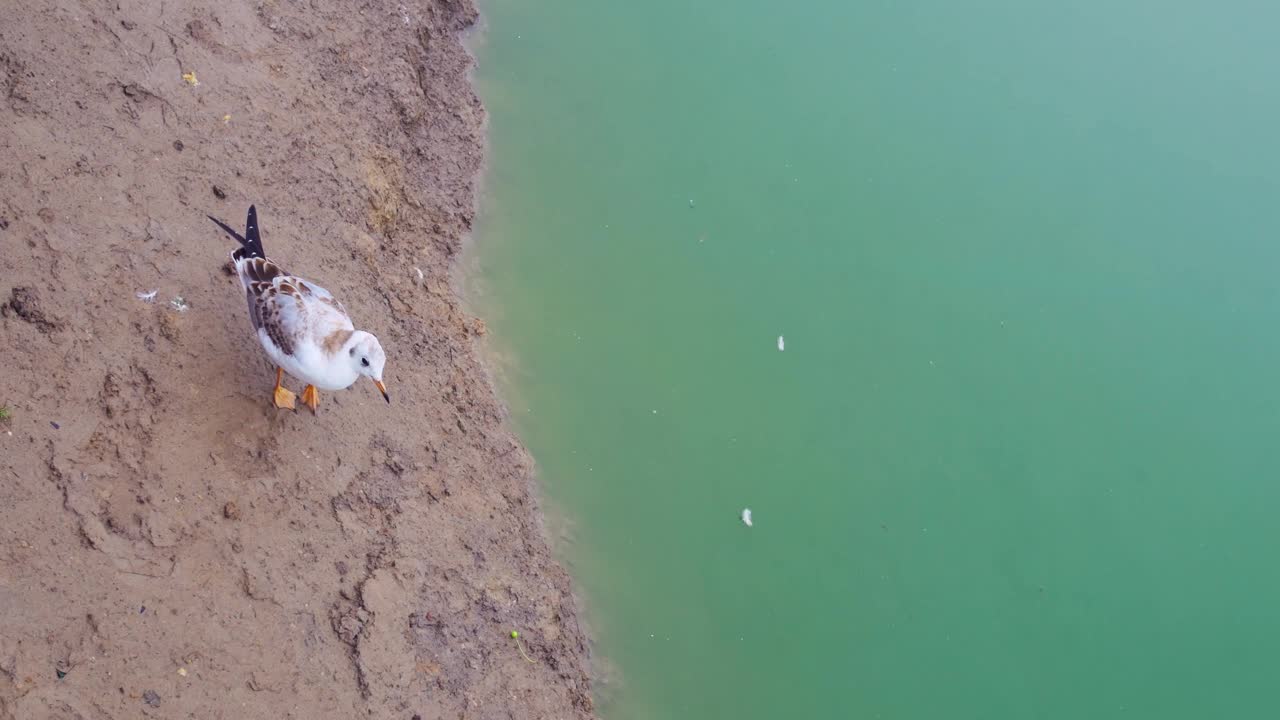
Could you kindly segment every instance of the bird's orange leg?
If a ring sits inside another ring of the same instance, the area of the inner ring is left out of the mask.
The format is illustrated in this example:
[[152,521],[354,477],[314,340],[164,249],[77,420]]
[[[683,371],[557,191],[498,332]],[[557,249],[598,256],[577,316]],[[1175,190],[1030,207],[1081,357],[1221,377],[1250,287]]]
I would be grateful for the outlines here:
[[315,415],[319,402],[319,396],[318,391],[314,385],[307,385],[302,394],[302,400],[312,411]]
[[283,377],[283,369],[278,367],[277,370],[277,378],[273,396],[273,404],[279,409],[295,409],[295,393],[283,388],[281,384]]

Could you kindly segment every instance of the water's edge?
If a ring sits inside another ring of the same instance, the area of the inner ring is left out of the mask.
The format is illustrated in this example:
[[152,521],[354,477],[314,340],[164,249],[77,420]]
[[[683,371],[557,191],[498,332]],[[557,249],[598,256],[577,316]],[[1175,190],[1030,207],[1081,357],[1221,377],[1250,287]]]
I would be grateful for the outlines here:
[[[493,199],[488,192],[487,180],[492,167],[493,157],[488,110],[479,91],[476,75],[483,49],[489,37],[483,0],[474,0],[477,12],[474,23],[459,34],[460,42],[469,59],[468,81],[482,108],[480,135],[482,146],[481,162],[472,182],[472,201],[471,214],[475,221],[461,239],[461,248],[450,269],[451,288],[464,311],[483,320],[497,309],[483,298],[487,295],[481,273],[480,258],[485,211]],[[510,400],[503,391],[502,374],[504,352],[483,324],[473,343],[474,359],[483,370],[483,380],[502,412],[503,429],[514,438],[523,464],[529,468],[527,482],[532,517],[543,540],[557,564],[568,571],[566,546],[571,535],[572,520],[561,508],[553,506],[544,491],[537,463],[514,426]],[[606,661],[593,653],[593,636],[574,574],[570,571],[570,605],[562,610],[560,622],[576,631],[581,652],[557,658],[556,665],[578,672],[565,672],[563,676],[586,675],[591,686],[585,688],[574,688],[590,698],[599,690],[598,684],[613,673]]]

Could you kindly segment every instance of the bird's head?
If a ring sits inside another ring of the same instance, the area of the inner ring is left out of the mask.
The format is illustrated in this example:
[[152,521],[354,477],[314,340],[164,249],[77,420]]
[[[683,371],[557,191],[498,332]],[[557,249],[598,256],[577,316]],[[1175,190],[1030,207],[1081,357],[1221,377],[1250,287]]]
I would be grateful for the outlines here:
[[382,378],[386,357],[385,353],[378,339],[372,334],[362,331],[356,331],[347,345],[348,359],[357,374],[370,377],[388,403],[390,403],[389,396],[383,383]]

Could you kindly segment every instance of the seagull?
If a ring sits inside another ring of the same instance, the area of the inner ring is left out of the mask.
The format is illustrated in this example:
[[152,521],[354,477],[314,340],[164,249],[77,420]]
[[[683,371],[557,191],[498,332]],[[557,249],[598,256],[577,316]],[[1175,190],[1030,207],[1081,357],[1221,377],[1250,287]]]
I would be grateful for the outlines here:
[[362,375],[369,377],[389,404],[390,400],[382,380],[386,356],[377,338],[370,333],[356,330],[343,305],[326,290],[313,282],[289,274],[265,255],[261,241],[255,205],[248,209],[246,229],[243,236],[218,219],[207,217],[240,243],[230,256],[246,294],[249,315],[261,345],[278,369],[272,403],[279,409],[295,409],[295,394],[282,386],[284,372],[307,383],[301,400],[315,413],[319,402],[318,389],[337,390],[348,388]]

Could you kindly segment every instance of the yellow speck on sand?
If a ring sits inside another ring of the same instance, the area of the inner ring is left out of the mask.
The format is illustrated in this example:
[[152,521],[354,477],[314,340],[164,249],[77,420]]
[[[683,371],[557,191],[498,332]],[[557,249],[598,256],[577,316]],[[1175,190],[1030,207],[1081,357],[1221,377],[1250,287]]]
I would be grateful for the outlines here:
[[187,670],[184,668],[180,668],[176,671],[180,676],[185,677],[187,676]]
[[200,85],[196,75],[194,71],[189,71],[181,74],[182,79],[190,85],[194,87]]
[[225,114],[222,119],[224,123],[229,123],[231,119],[232,116],[229,114]]

